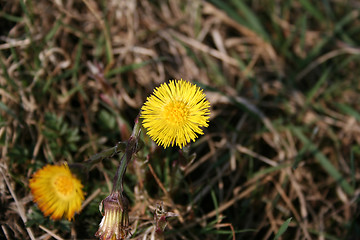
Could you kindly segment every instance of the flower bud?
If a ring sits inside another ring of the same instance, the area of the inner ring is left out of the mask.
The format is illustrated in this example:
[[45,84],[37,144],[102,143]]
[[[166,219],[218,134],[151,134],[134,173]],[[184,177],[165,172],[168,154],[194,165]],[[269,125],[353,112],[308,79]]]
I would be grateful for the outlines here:
[[101,213],[103,207],[104,211],[103,217],[98,230],[95,235],[95,236],[100,238],[102,240],[119,240],[124,239],[128,236],[129,232],[129,222],[128,209],[129,203],[128,199],[119,192],[115,191],[107,197],[99,204],[99,209]]

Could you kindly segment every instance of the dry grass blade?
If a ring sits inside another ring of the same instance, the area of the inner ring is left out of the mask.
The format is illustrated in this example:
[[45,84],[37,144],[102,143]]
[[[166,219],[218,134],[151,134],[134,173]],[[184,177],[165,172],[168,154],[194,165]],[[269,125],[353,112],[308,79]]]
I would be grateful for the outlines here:
[[240,145],[236,145],[236,149],[240,152],[246,154],[247,154],[264,162],[271,166],[275,166],[274,167],[278,165],[279,164],[274,161],[258,154],[252,151],[251,150]]
[[85,199],[85,200],[82,204],[81,208],[80,212],[81,211],[92,201],[101,193],[101,189],[97,189],[97,190],[93,192],[90,196]]
[[[101,216],[98,210],[99,203],[111,190],[113,175],[122,154],[101,155],[102,152],[128,140],[136,117],[147,98],[159,85],[171,79],[185,79],[201,87],[211,105],[210,125],[184,150],[157,147],[143,129],[140,138],[144,144],[135,161],[129,164],[124,179],[125,195],[130,199],[129,212],[132,239],[154,239],[159,226],[154,218],[158,203],[162,202],[167,211],[178,216],[166,218],[165,235],[167,239],[287,239],[295,240],[310,239],[352,240],[360,238],[359,210],[360,174],[357,161],[360,157],[359,50],[359,13],[356,1],[289,1],[280,5],[273,1],[200,0],[190,1],[76,0],[70,1],[20,0],[0,2],[0,146],[1,165],[0,182],[0,238],[17,239],[29,238],[90,239],[98,229]],[[64,220],[54,221],[43,215],[40,208],[32,202],[29,180],[34,172],[46,165],[60,164],[68,161],[74,175],[81,181],[87,196],[73,222]],[[91,156],[96,159],[91,166],[82,164]]]
[[52,231],[41,225],[39,225],[39,228],[46,232],[47,233],[54,238],[58,240],[64,240],[64,239],[57,235]]
[[295,77],[296,81],[300,81],[302,79],[311,71],[320,65],[329,60],[333,58],[344,54],[348,54],[359,55],[360,53],[360,49],[352,48],[346,47],[348,48],[342,48],[338,49],[328,52],[325,54],[316,59],[311,63]]
[[[12,197],[15,202],[18,212],[25,226],[27,222],[27,218],[25,214],[25,210],[23,205],[18,201],[15,193],[12,188],[8,179],[4,172],[2,167],[0,165],[0,171],[3,177],[10,192]],[[32,230],[30,227],[26,227],[26,230],[28,234],[30,239],[34,240],[36,239]]]
[[232,65],[236,67],[238,66],[238,63],[235,59],[220,51],[213,49],[206,45],[201,43],[198,41],[192,38],[190,38],[171,30],[169,30],[169,34],[174,36],[174,37],[187,44],[193,48],[197,50],[199,50],[221,60],[225,63]]

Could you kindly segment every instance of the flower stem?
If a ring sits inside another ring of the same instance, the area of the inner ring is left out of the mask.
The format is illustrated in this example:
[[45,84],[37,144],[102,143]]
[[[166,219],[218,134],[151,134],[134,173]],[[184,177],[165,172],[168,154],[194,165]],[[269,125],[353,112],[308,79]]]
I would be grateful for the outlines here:
[[123,192],[123,178],[128,164],[126,160],[126,153],[122,155],[120,162],[120,164],[115,175],[113,180],[113,184],[112,193],[118,191],[121,193]]
[[134,155],[138,150],[139,152],[139,137],[141,130],[141,121],[139,121],[139,116],[135,119],[135,123],[133,131],[128,141],[127,142],[126,147],[124,153],[121,158],[120,163],[120,164],[114,177],[113,183],[113,187],[112,192],[119,191],[121,195],[123,192],[123,181],[124,177],[127,167],[128,163],[133,159]]

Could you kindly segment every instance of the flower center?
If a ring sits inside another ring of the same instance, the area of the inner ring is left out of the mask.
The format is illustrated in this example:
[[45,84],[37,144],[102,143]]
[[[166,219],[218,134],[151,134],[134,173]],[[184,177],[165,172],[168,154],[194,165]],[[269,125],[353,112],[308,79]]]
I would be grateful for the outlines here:
[[189,111],[186,104],[182,102],[179,101],[175,101],[168,104],[164,107],[164,114],[165,118],[168,122],[169,123],[175,125],[181,125],[183,124],[187,121],[188,117]]
[[73,192],[74,186],[72,179],[68,176],[66,176],[62,175],[57,177],[54,182],[55,188],[57,192],[64,196],[68,196],[69,195]]

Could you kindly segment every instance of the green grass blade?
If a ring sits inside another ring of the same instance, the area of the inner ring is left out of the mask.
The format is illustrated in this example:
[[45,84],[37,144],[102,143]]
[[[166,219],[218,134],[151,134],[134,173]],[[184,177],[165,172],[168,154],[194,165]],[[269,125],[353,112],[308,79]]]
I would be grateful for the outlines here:
[[[228,16],[237,22],[253,31],[261,36],[264,40],[269,42],[269,37],[256,16],[245,4],[240,1],[231,1],[233,2],[235,6],[228,4],[224,1],[216,0],[211,0],[210,2],[221,9],[226,12]],[[243,17],[241,15],[242,13]]]
[[218,7],[227,13],[227,15],[242,25],[247,26],[246,22],[242,19],[237,12],[233,10],[235,9],[229,5],[224,1],[216,0],[211,0],[210,2],[214,4],[214,5]]
[[51,40],[59,29],[62,24],[61,20],[59,20],[61,19],[57,20],[53,28],[49,31],[45,37],[45,42],[47,42]]
[[19,121],[19,119],[15,113],[14,111],[7,107],[4,103],[0,102],[0,110],[1,110],[5,112],[9,115],[11,116],[15,119]]
[[289,218],[283,223],[279,229],[279,230],[276,235],[275,234],[274,240],[276,240],[287,230],[288,226],[292,219],[292,217]]
[[17,23],[22,21],[23,19],[24,18],[8,14],[4,12],[0,12],[0,18],[4,18],[5,19],[13,22],[17,22]]
[[271,173],[288,167],[292,165],[289,164],[279,164],[279,165],[274,167],[270,167],[263,169],[260,170],[255,173],[254,176],[255,177]]
[[355,176],[356,172],[355,161],[354,162],[355,157],[354,154],[360,155],[360,146],[354,146],[351,148],[350,159],[350,170],[352,182],[352,185],[355,189],[356,187],[356,180]]
[[308,146],[309,152],[315,153],[314,154],[314,155],[319,164],[327,171],[330,176],[336,180],[347,194],[352,195],[353,195],[354,191],[354,189],[345,179],[341,174],[326,157],[322,152],[320,152],[318,148],[302,133],[300,129],[296,128],[292,128],[292,129],[294,133],[301,141],[305,146]]
[[300,2],[305,9],[314,17],[320,22],[323,22],[325,19],[320,10],[318,7],[313,5],[310,1],[306,0],[300,0]]
[[352,116],[358,121],[360,121],[360,113],[356,111],[356,110],[349,106],[345,104],[339,103],[337,103],[335,104],[338,109],[342,112],[348,115]]
[[260,21],[256,15],[254,13],[243,1],[234,0],[232,1],[237,8],[241,13],[244,16],[245,20],[250,28],[255,32],[259,34],[264,40],[269,41],[270,38],[269,37],[267,33],[263,27]]
[[321,86],[325,83],[328,78],[329,74],[331,69],[329,68],[325,70],[318,81],[316,83],[314,87],[308,92],[306,102],[307,100],[307,103],[311,102],[315,95],[319,90]]
[[75,59],[73,67],[73,79],[77,79],[77,76],[80,71],[79,72],[80,68],[80,63],[83,47],[83,43],[81,38],[76,48],[76,52]]
[[[26,6],[27,2],[26,4],[24,0],[20,0],[19,2],[22,9],[25,14],[30,21],[33,22],[32,14],[30,13],[31,9],[27,4]],[[32,2],[28,3],[31,4],[31,3]]]
[[333,30],[330,34],[324,36],[311,50],[308,54],[308,55],[301,64],[299,64],[300,69],[304,67],[316,58],[321,52],[326,45],[327,44],[331,41],[336,34],[340,34],[343,30],[344,27],[348,24],[349,24],[353,23],[358,16],[358,12],[353,12],[348,13],[345,17],[344,17],[338,21],[337,21]]

